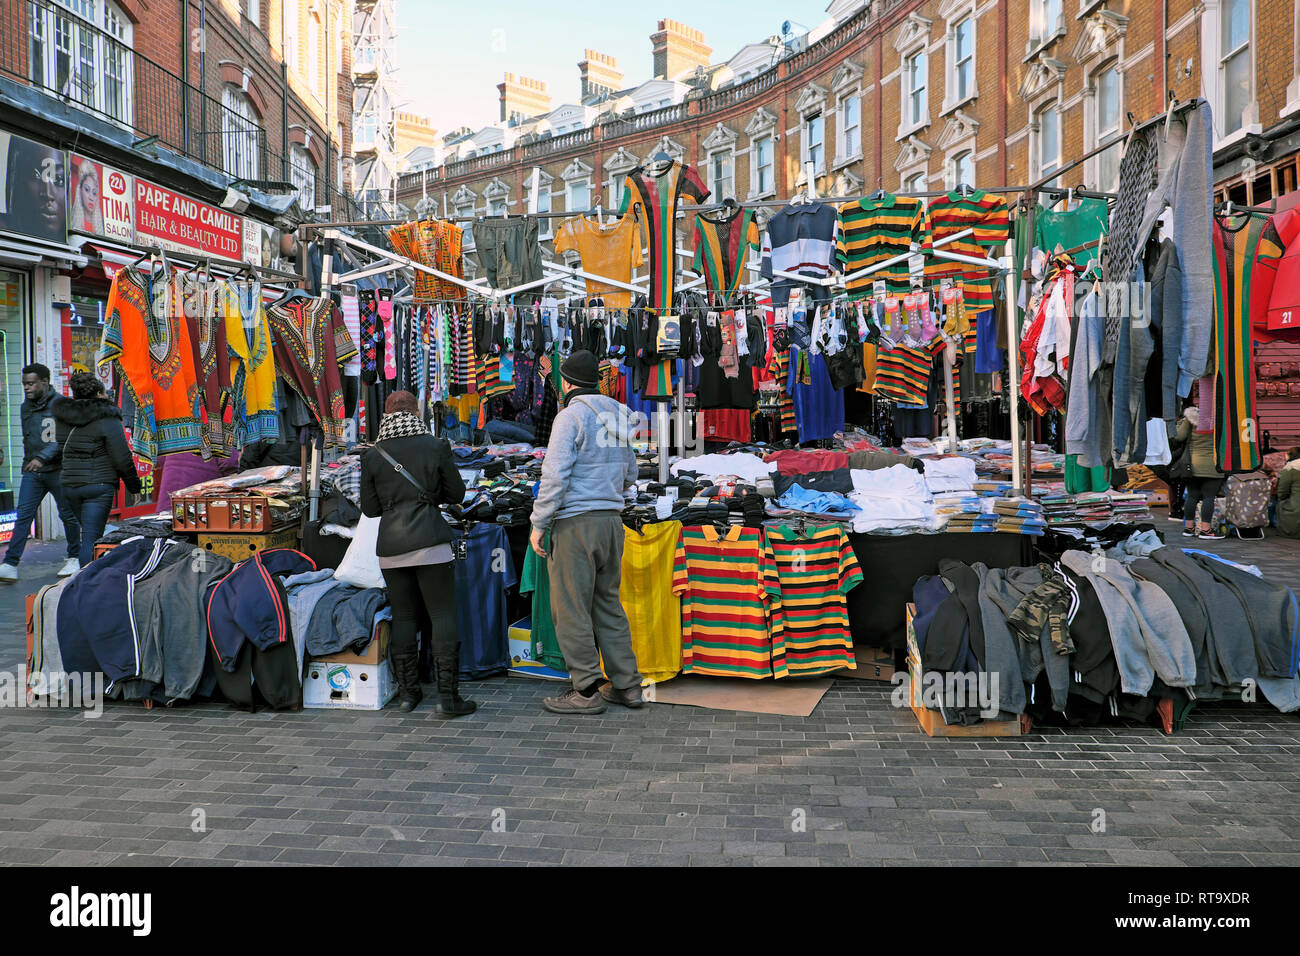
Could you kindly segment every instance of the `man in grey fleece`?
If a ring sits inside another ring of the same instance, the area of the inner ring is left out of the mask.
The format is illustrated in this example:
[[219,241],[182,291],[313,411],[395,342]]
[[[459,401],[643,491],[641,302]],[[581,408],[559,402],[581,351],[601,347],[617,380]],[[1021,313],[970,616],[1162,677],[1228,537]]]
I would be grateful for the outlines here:
[[[632,443],[631,415],[626,406],[598,392],[598,362],[590,351],[578,350],[562,363],[563,407],[554,420],[531,518],[531,546],[539,556],[548,559],[552,619],[558,644],[569,667],[573,687],[563,695],[543,700],[545,710],[563,714],[597,714],[605,711],[607,701],[632,708],[642,706],[641,683],[628,622],[619,597],[624,536],[621,515],[624,489],[637,480],[637,462]],[[609,681],[602,678],[601,658]]]

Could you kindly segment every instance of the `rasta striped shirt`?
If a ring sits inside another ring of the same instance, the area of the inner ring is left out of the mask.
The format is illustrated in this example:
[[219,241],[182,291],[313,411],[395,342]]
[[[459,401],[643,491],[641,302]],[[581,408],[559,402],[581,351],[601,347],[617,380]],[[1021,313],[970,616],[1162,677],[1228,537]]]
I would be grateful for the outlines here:
[[[912,243],[923,246],[930,230],[924,205],[918,200],[887,195],[880,200],[862,199],[839,207],[839,228],[836,246],[836,260],[845,274],[867,268],[896,256],[908,253]],[[871,294],[876,280],[884,280],[888,294],[906,294],[911,288],[908,262],[903,260],[883,271],[848,280],[846,287],[850,294]]]
[[900,344],[893,349],[879,351],[876,360],[875,392],[878,396],[903,404],[925,404],[934,358],[943,348],[943,341],[937,338],[930,347],[916,348]]
[[780,644],[780,627],[775,617],[769,631],[769,619],[774,601],[766,584],[775,572],[772,555],[759,528],[733,526],[724,535],[711,526],[683,527],[678,538],[674,563],[673,593],[681,597],[682,643],[682,672],[690,674],[762,678],[774,676],[774,660],[781,662],[775,676],[786,676]]
[[774,561],[767,567],[765,583],[773,604],[773,619],[779,624],[784,661],[779,661],[774,650],[774,669],[782,664],[789,675],[810,676],[845,667],[856,669],[845,594],[864,579],[846,532],[838,525],[807,529],[802,535],[787,526],[768,527],[765,538]]
[[706,288],[711,292],[720,292],[730,296],[736,292],[743,277],[749,249],[759,250],[761,246],[758,226],[752,209],[738,208],[729,218],[713,219],[701,214],[695,216],[693,272],[705,277]]
[[684,198],[702,204],[711,194],[694,170],[678,162],[674,162],[665,172],[658,174],[652,171],[654,164],[633,169],[626,177],[619,213],[623,217],[634,202],[639,203],[643,212],[649,255],[650,287],[648,305],[651,309],[670,309],[672,305],[676,271],[676,213],[679,200]]
[[1251,315],[1266,313],[1283,247],[1272,221],[1259,217],[1246,216],[1229,219],[1216,218],[1212,232],[1214,276],[1214,313],[1215,449],[1216,467],[1228,474],[1254,470],[1260,466],[1252,344]]
[[[930,233],[925,252],[931,256],[937,251],[946,251],[984,259],[1010,237],[1010,220],[1006,202],[997,195],[980,191],[964,196],[957,190],[932,200],[928,209]],[[993,308],[994,302],[991,273],[985,269],[935,257],[928,260],[925,272],[928,279],[950,278],[962,289],[966,308],[974,313]],[[968,228],[974,230],[973,234],[935,249],[932,244]]]

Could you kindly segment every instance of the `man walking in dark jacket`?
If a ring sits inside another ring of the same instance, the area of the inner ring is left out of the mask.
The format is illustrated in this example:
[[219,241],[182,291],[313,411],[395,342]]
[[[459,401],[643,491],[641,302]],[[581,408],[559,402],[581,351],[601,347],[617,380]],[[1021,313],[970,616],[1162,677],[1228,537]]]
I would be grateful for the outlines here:
[[[598,361],[590,351],[574,351],[561,367],[565,405],[555,419],[542,468],[542,478],[531,515],[531,546],[539,556],[548,559],[552,616],[556,637],[570,671],[573,688],[561,696],[543,700],[545,710],[563,714],[599,714],[610,702],[633,708],[642,706],[641,681],[627,617],[620,601],[621,563],[625,538],[621,515],[624,488],[636,481],[638,469],[632,442],[628,408],[598,392]],[[609,680],[602,680],[601,661]]]
[[35,362],[22,369],[22,378],[25,400],[21,407],[23,446],[22,476],[17,506],[17,516],[11,539],[0,567],[0,583],[14,583],[18,577],[17,570],[28,539],[33,521],[46,495],[52,495],[63,523],[67,540],[67,559],[58,572],[60,577],[70,576],[79,569],[80,524],[66,501],[61,488],[61,440],[65,431],[54,419],[53,407],[60,399],[51,386],[49,368]]

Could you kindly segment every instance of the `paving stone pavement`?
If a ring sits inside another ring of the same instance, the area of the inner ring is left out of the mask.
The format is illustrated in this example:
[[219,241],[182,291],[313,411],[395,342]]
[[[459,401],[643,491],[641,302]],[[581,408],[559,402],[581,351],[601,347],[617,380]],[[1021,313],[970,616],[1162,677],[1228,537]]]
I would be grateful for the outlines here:
[[[481,710],[472,717],[444,722],[426,705],[412,714],[320,711],[244,714],[217,703],[156,710],[112,703],[98,720],[68,710],[0,710],[0,864],[137,865],[552,865],[559,864],[796,866],[891,865],[1300,865],[1300,718],[1255,703],[1198,706],[1183,733],[1168,738],[1150,726],[1049,730],[1011,739],[951,740],[925,738],[909,711],[892,707],[888,685],[839,678],[809,719],[710,711],[662,704],[582,718],[546,714],[538,703],[555,685],[514,677],[468,685]],[[0,666],[12,669],[22,657],[21,625],[11,593],[0,596]],[[1270,558],[1294,575],[1293,551]]]

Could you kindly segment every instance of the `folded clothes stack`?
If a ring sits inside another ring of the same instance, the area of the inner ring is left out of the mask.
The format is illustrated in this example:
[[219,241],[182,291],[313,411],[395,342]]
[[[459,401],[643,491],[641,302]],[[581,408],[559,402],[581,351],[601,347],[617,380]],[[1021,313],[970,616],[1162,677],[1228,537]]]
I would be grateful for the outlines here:
[[952,492],[934,495],[933,502],[935,512],[940,515],[962,513],[962,512],[975,513],[981,512],[980,497],[970,492]]
[[993,532],[997,530],[998,518],[996,514],[980,512],[961,512],[953,515],[949,518],[944,530],[950,532],[960,533],[985,532]]

